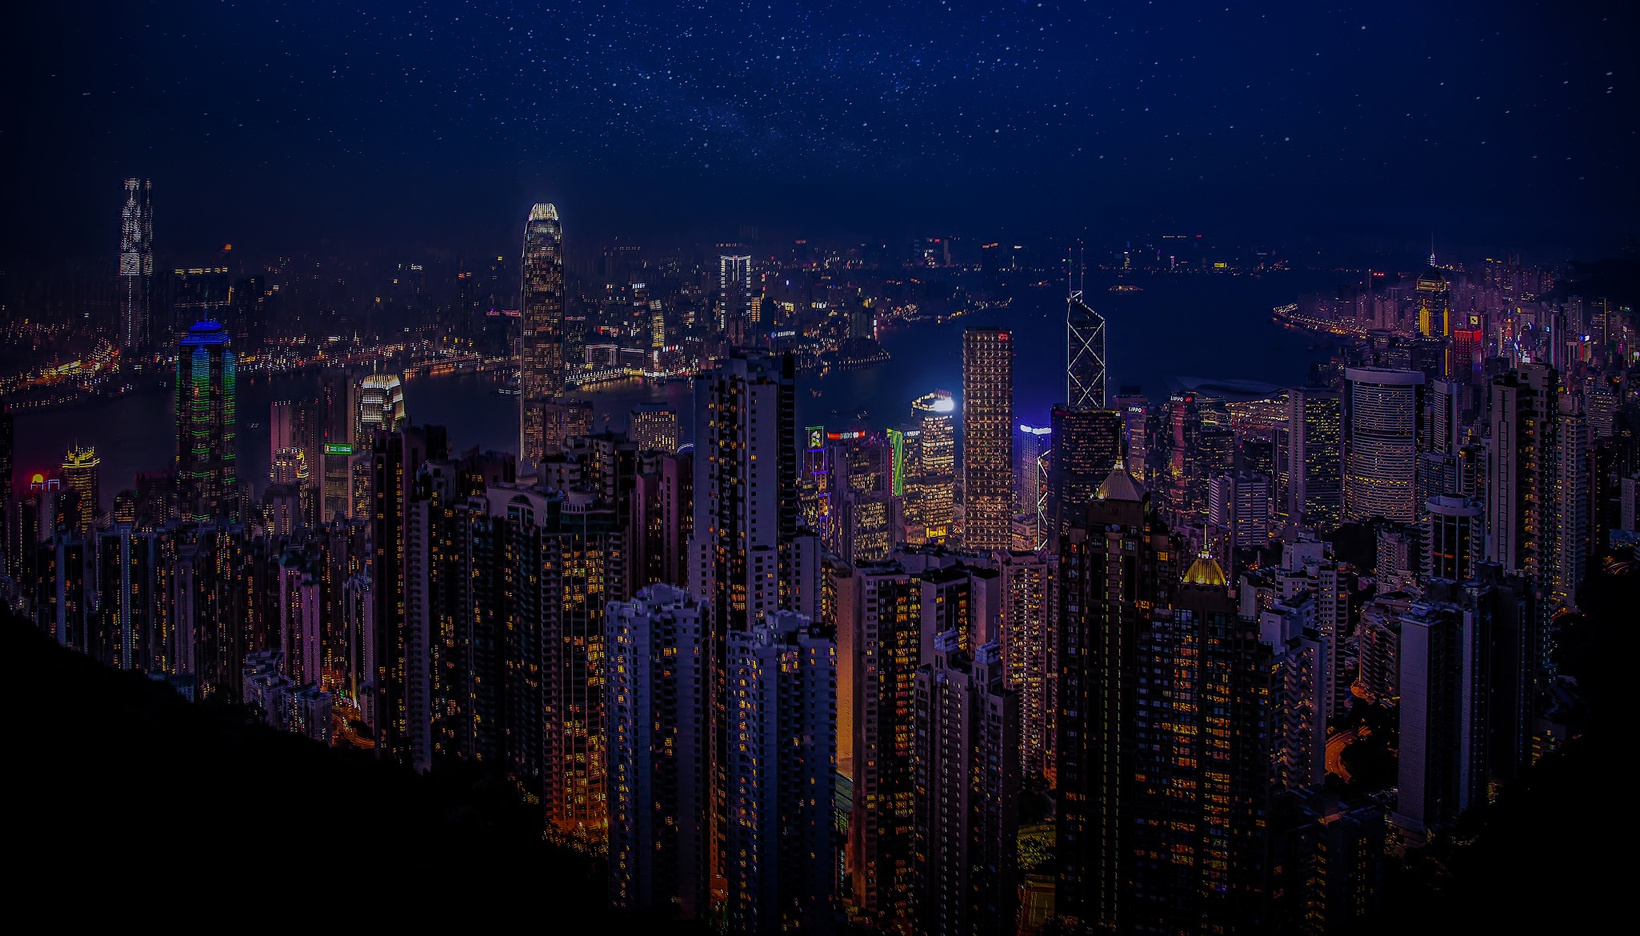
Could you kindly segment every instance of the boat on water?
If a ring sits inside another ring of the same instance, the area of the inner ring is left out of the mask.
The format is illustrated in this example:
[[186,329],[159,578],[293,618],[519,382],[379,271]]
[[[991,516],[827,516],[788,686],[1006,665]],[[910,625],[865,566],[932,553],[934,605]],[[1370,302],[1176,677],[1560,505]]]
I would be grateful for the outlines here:
[[1108,292],[1115,293],[1133,293],[1142,292],[1144,288],[1131,284],[1119,283],[1109,287]]

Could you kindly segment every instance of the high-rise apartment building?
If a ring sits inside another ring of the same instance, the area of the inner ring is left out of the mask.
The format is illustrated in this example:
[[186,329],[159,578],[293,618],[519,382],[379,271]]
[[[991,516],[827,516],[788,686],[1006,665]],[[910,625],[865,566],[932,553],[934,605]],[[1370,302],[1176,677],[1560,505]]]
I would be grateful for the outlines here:
[[1005,686],[1017,696],[1019,712],[1019,751],[1022,777],[1030,778],[1053,775],[1053,738],[1056,675],[1054,622],[1057,563],[1054,554],[1035,551],[997,553],[999,601],[998,637],[1001,645],[1002,676]]
[[1416,498],[1417,459],[1425,374],[1415,371],[1364,367],[1345,369],[1348,392],[1345,414],[1346,451],[1344,484],[1345,516],[1352,520],[1367,520],[1377,517],[1401,523],[1417,521],[1421,507]]
[[1116,904],[1118,932],[1190,932],[1209,921],[1224,932],[1267,933],[1273,922],[1272,802],[1277,788],[1273,771],[1277,722],[1273,700],[1279,695],[1272,645],[1261,640],[1258,626],[1241,620],[1219,569],[1210,557],[1197,560],[1165,605],[1160,603],[1132,638],[1132,668],[1116,691],[1130,707],[1131,722],[1098,740],[1107,752],[1116,747],[1124,771],[1117,783],[1100,790],[1099,812],[1113,817],[1122,836],[1116,856],[1119,887]]
[[430,532],[422,526],[419,537],[412,540],[411,505],[417,473],[425,462],[443,458],[447,447],[441,427],[414,427],[397,432],[377,431],[371,441],[366,517],[370,527],[371,558],[369,562],[372,634],[371,681],[375,756],[426,771],[432,762],[430,660],[429,634],[425,626],[425,577],[411,568],[412,557],[419,563],[431,548]]
[[694,514],[688,568],[689,590],[702,601],[705,626],[707,704],[703,724],[707,726],[712,828],[708,863],[714,896],[725,894],[728,856],[724,853],[729,818],[726,767],[729,760],[728,634],[749,630],[757,620],[782,609],[813,616],[818,582],[818,548],[812,536],[800,533],[798,493],[794,363],[791,358],[737,350],[695,382]]
[[964,546],[977,550],[1009,549],[1012,545],[1013,387],[1013,337],[1008,330],[996,328],[967,328],[963,335],[963,424]]
[[127,355],[139,355],[149,349],[153,340],[153,276],[154,272],[151,185],[150,180],[129,178],[124,181],[125,198],[122,213],[119,271],[120,333],[120,348]]
[[618,911],[673,906],[682,919],[698,919],[708,908],[706,865],[706,738],[700,718],[705,697],[702,615],[699,602],[682,590],[656,584],[640,592],[632,602],[611,602],[606,608],[606,701],[608,744],[607,796],[609,813],[609,902]]
[[915,871],[914,810],[916,793],[914,700],[916,672],[922,660],[923,581],[893,562],[833,569],[833,609],[839,652],[838,701],[839,773],[850,782],[851,796],[845,864],[853,910],[884,927],[903,927],[911,919]]
[[180,343],[176,384],[176,457],[178,514],[183,520],[202,521],[217,517],[237,518],[240,492],[236,468],[236,422],[237,364],[225,329],[215,321],[196,322]]
[[1554,607],[1572,605],[1592,551],[1591,526],[1593,476],[1591,460],[1593,441],[1582,395],[1563,389],[1556,394],[1552,448],[1547,454],[1552,458],[1552,472],[1548,478],[1551,490],[1547,593]]
[[1539,584],[1547,577],[1553,483],[1547,470],[1550,466],[1545,456],[1553,445],[1552,430],[1557,408],[1557,382],[1555,372],[1542,365],[1528,365],[1497,378],[1491,383],[1490,427],[1484,512],[1487,537],[1486,559],[1502,566],[1505,572],[1522,574],[1529,580]]
[[1017,696],[1004,686],[1001,648],[995,641],[974,648],[971,655],[962,651],[957,631],[935,634],[932,659],[917,672],[915,693],[917,802],[916,807],[916,932],[930,936],[1010,936],[1017,931],[1018,876],[1019,717]]
[[548,451],[562,444],[561,417],[557,409],[565,390],[564,319],[564,265],[562,231],[558,212],[554,204],[538,203],[530,210],[523,237],[520,361],[520,444],[519,459],[523,474],[528,475]]
[[836,923],[833,788],[837,766],[836,730],[837,716],[836,641],[827,630],[794,611],[778,611],[757,619],[749,629],[728,633],[729,733],[737,742],[729,747],[727,764],[726,905],[727,932],[736,936],[754,936],[774,932],[830,933]]

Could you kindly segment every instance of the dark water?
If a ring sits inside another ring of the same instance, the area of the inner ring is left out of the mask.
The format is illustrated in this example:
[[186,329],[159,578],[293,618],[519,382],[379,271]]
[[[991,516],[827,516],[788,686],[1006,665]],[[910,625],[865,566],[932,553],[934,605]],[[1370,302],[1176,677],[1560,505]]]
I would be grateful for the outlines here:
[[[1088,276],[1089,303],[1107,317],[1110,392],[1137,383],[1153,398],[1165,396],[1169,377],[1245,378],[1281,385],[1301,383],[1311,360],[1326,357],[1326,349],[1308,350],[1314,338],[1285,330],[1270,322],[1270,308],[1343,279],[1337,275],[1290,271],[1258,277],[1222,275],[1128,276],[1143,293],[1108,293],[1115,275]],[[1012,328],[1019,353],[1015,363],[1016,416],[1020,421],[1046,424],[1049,408],[1064,397],[1064,323],[1063,288],[1021,288],[1011,307],[972,314],[942,324],[924,323],[892,329],[882,339],[893,361],[873,369],[799,378],[798,411],[800,425],[885,427],[909,420],[911,400],[934,389],[961,391],[961,329],[977,324]],[[37,471],[54,472],[71,443],[96,445],[101,458],[101,500],[109,508],[115,491],[133,485],[136,471],[168,468],[174,458],[173,394],[154,392],[60,409],[16,414],[16,475],[21,482]],[[457,375],[413,380],[406,385],[406,408],[413,422],[446,425],[455,448],[517,449],[517,397],[496,395],[496,375]],[[261,488],[268,481],[270,403],[316,396],[316,378],[295,375],[242,383],[238,402],[240,474]],[[600,427],[624,430],[629,410],[638,402],[661,400],[678,411],[684,439],[690,437],[691,385],[688,381],[656,385],[635,381],[605,385],[583,395],[592,397]]]

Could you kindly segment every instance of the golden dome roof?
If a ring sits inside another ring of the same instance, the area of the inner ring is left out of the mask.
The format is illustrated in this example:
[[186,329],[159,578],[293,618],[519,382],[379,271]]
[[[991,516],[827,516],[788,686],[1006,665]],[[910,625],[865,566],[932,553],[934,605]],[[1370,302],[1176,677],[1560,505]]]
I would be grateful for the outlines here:
[[1189,568],[1184,577],[1184,583],[1192,585],[1218,587],[1228,586],[1226,576],[1219,565],[1205,549]]

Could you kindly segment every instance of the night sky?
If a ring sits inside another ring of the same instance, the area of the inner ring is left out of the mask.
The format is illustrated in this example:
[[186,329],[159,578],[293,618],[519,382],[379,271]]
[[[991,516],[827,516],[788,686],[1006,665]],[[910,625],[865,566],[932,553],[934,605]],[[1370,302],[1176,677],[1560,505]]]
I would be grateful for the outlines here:
[[512,248],[530,201],[557,201],[573,245],[611,236],[735,236],[743,223],[781,234],[1088,236],[1093,242],[1181,230],[1280,246],[1399,252],[1435,234],[1454,251],[1520,247],[1549,259],[1612,255],[1640,225],[1640,113],[1637,5],[1629,2],[1284,4],[895,1],[349,4],[250,2],[20,4],[8,12],[0,143],[8,174],[0,202],[5,256],[16,261],[113,255],[122,176],[152,177],[160,254],[180,258],[230,240],[253,255],[328,250]]

